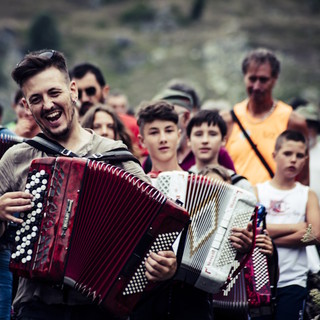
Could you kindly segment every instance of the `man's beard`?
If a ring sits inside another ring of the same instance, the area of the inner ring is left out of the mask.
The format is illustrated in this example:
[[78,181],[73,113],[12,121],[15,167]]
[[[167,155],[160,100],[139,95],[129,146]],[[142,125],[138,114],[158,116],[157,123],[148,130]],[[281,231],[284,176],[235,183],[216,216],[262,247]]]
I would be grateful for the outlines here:
[[72,109],[71,118],[67,125],[67,127],[63,130],[61,132],[55,133],[52,132],[45,127],[41,125],[41,124],[37,122],[39,126],[46,135],[50,138],[54,140],[58,140],[58,141],[62,140],[66,140],[66,139],[69,135],[73,121],[73,120],[75,113],[75,103],[72,104]]
[[79,115],[82,116],[93,106],[94,106],[94,104],[90,102],[86,102],[82,103],[80,108],[79,111]]

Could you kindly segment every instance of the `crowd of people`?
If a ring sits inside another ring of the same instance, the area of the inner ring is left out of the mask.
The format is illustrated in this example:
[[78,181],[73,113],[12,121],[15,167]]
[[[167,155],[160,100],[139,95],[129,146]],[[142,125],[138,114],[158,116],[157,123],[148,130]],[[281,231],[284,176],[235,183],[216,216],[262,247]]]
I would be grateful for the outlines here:
[[[280,62],[273,52],[262,47],[248,53],[241,66],[248,98],[238,103],[230,110],[202,103],[196,89],[187,81],[178,79],[170,80],[162,91],[152,94],[136,108],[136,114],[132,113],[126,93],[110,88],[98,66],[88,62],[79,64],[69,70],[63,53],[53,50],[44,50],[28,53],[11,73],[18,86],[12,105],[17,120],[0,128],[0,133],[31,139],[41,132],[45,138],[82,157],[126,147],[140,161],[141,166],[130,160],[119,161],[117,165],[151,184],[161,172],[174,171],[186,171],[224,181],[254,194],[258,202],[266,208],[266,229],[253,239],[253,227],[251,222],[244,228],[233,228],[230,238],[233,247],[241,254],[248,253],[254,244],[267,257],[268,265],[278,256],[278,278],[275,299],[268,312],[262,312],[252,319],[264,320],[279,319],[297,320],[306,318],[305,305],[307,297],[307,275],[310,270],[314,273],[320,272],[320,262],[317,249],[320,238],[320,214],[319,203],[320,187],[317,178],[320,169],[317,157],[319,151],[318,136],[320,124],[320,112],[316,101],[295,109],[272,95],[280,73]],[[23,223],[16,213],[31,210],[33,196],[24,191],[27,172],[33,159],[52,155],[46,151],[40,150],[24,142],[15,145],[6,151],[0,161],[0,319],[111,319],[115,317],[69,286],[61,288],[35,279],[20,278],[16,285],[9,268],[10,254],[9,223]],[[169,250],[150,254],[145,263],[147,280],[164,283],[147,298],[143,299],[130,316],[130,320],[151,319],[233,319],[226,309],[222,315],[215,311],[212,295],[174,278],[180,263],[175,251]],[[246,310],[245,319],[251,319],[250,311]]]

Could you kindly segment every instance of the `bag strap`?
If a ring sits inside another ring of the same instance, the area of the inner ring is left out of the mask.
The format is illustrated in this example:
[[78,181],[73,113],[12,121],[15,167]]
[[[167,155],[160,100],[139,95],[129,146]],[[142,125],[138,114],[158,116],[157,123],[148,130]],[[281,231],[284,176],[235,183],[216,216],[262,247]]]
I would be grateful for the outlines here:
[[230,111],[233,120],[236,122],[242,131],[244,135],[260,160],[268,172],[271,178],[273,178],[274,174],[272,170],[260,152],[257,147],[257,146],[252,140],[245,129],[233,110]]
[[[78,155],[71,151],[65,148],[61,145],[55,141],[48,138],[43,133],[39,133],[38,135],[31,139],[24,141],[33,147],[48,154],[65,156],[68,157],[79,157]],[[140,165],[139,160],[133,156],[131,152],[130,152],[125,148],[117,148],[103,153],[99,153],[91,155],[88,159],[93,160],[104,161],[112,164],[117,163],[128,161],[134,161]]]

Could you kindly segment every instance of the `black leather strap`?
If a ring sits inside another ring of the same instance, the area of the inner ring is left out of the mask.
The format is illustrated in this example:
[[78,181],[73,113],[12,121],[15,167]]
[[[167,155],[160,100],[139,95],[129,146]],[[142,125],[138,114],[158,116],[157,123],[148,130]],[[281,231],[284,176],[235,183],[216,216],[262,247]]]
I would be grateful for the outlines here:
[[233,119],[238,125],[242,131],[244,135],[250,144],[252,148],[255,152],[258,157],[268,172],[271,178],[273,178],[274,174],[272,170],[260,152],[257,147],[257,146],[252,140],[248,134],[233,110],[230,111],[230,112]]
[[78,155],[67,149],[66,149],[61,145],[55,141],[50,139],[43,134],[44,133],[40,133],[31,139],[24,141],[33,147],[48,154],[53,155],[60,155],[70,157],[78,157]]
[[[48,138],[43,133],[39,133],[38,135],[31,139],[24,141],[33,147],[48,154],[53,155],[59,155],[69,157],[79,157],[78,155],[71,151],[65,148],[61,145],[55,141]],[[87,158],[93,160],[102,161],[113,164],[115,163],[119,163],[127,161],[134,161],[140,165],[139,160],[135,157],[125,148],[118,148],[106,152],[101,154],[94,154]]]

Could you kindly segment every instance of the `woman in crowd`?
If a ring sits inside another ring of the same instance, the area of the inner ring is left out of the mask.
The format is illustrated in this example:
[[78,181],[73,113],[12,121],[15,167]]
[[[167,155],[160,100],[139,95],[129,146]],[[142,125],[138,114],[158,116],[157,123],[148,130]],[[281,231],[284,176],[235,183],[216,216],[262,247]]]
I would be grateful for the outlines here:
[[90,108],[86,113],[82,119],[81,123],[82,127],[92,129],[96,133],[100,135],[111,139],[118,140],[122,140],[127,147],[129,151],[136,155],[132,142],[131,138],[124,125],[118,117],[108,106],[99,104],[99,105]]

